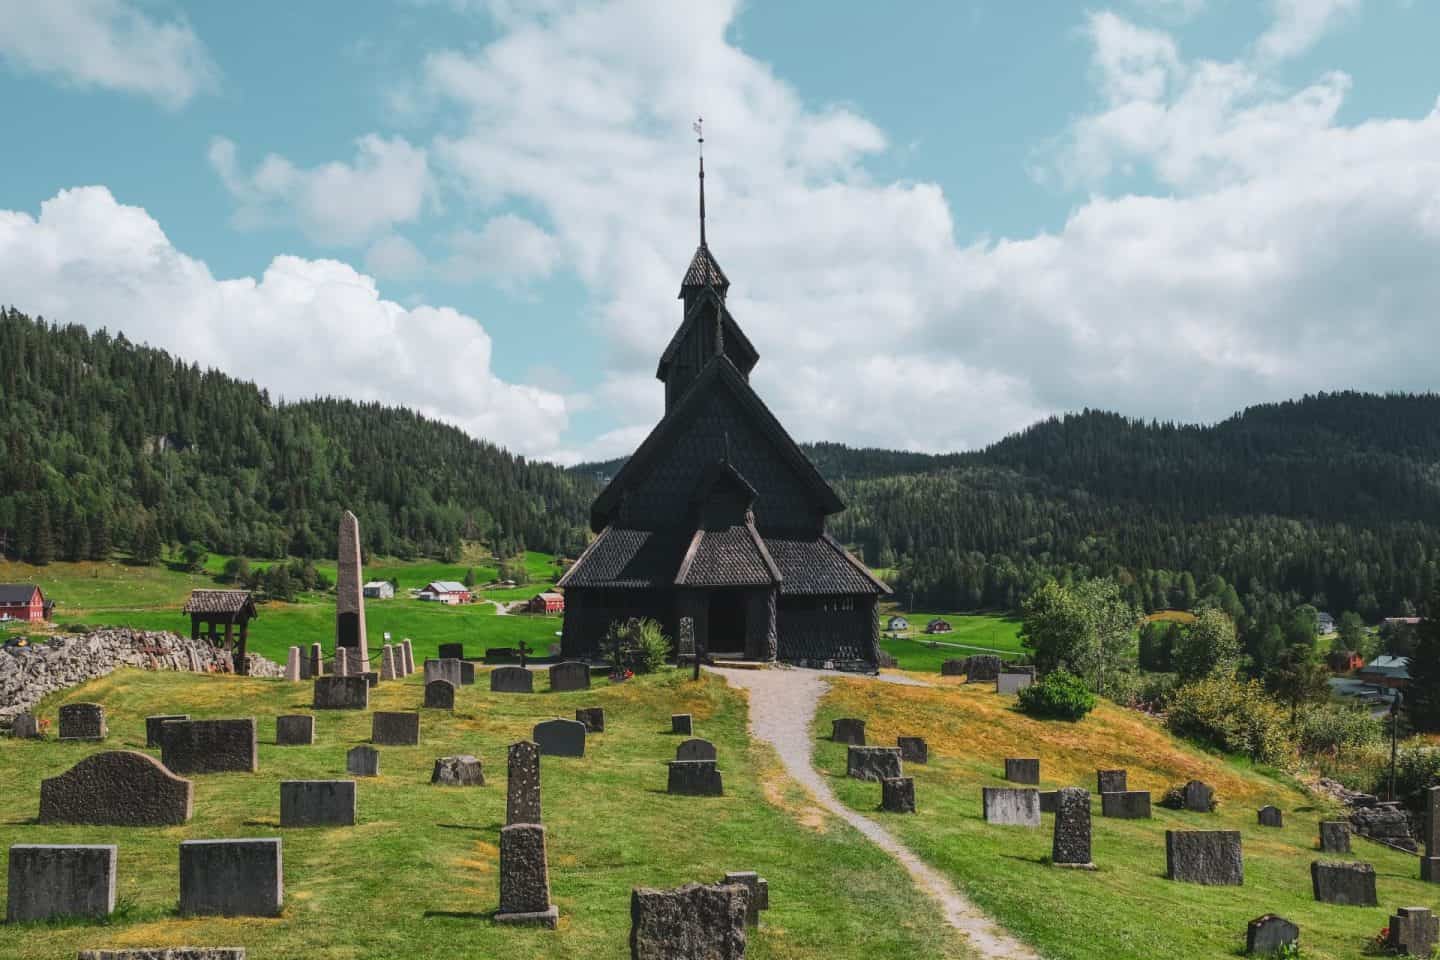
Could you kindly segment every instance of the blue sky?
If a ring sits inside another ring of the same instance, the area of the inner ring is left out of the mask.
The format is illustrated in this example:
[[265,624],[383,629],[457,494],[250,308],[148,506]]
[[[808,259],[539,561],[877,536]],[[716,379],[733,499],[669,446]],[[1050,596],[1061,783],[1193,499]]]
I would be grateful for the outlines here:
[[1127,0],[1089,6],[1059,2],[778,3],[533,0],[360,0],[344,3],[179,4],[165,0],[0,0],[0,87],[8,146],[0,191],[0,301],[57,320],[113,328],[295,397],[325,392],[412,406],[531,455],[567,460],[627,453],[661,412],[653,364],[679,317],[674,288],[695,245],[693,115],[706,115],[711,247],[732,278],[734,312],[762,352],[755,383],[798,437],[942,451],[981,445],[1047,414],[1088,406],[1162,418],[1211,421],[1247,404],[1327,389],[1434,389],[1439,365],[1431,349],[1440,247],[1439,5],[1425,0]]

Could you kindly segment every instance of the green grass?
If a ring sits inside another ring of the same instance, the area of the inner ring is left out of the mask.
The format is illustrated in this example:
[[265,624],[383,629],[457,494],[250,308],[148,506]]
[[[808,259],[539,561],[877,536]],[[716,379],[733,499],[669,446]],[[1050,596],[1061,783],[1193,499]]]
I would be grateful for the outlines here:
[[[992,653],[1009,657],[1018,657],[1025,653],[1018,635],[1021,624],[1016,618],[982,614],[904,613],[912,626],[911,630],[896,636],[882,634],[881,648],[895,657],[901,669],[922,672],[939,672],[944,660],[966,657],[973,653]],[[922,633],[926,623],[939,615],[954,627],[950,633],[931,636]],[[893,611],[881,611],[882,632]]]
[[[780,769],[772,751],[747,739],[745,700],[716,677],[695,686],[677,671],[584,692],[491,695],[484,683],[461,689],[455,713],[423,710],[420,747],[381,747],[381,777],[358,782],[359,824],[351,829],[281,829],[278,824],[279,781],[344,777],[346,749],[368,739],[369,713],[318,710],[315,747],[273,747],[275,715],[308,710],[309,687],[270,680],[126,670],[46,700],[38,713],[53,720],[61,703],[92,699],[106,704],[111,733],[106,745],[0,740],[0,777],[7,803],[0,820],[0,843],[118,843],[120,916],[106,926],[76,922],[0,927],[0,959],[71,958],[83,948],[195,944],[248,946],[251,956],[268,960],[355,960],[404,957],[608,958],[626,956],[631,888],[717,880],[726,870],[757,869],[770,880],[772,906],[747,955],[762,960],[864,956],[876,960],[967,956],[929,901],[913,888],[901,868],[844,824],[813,809]],[[99,749],[143,749],[145,715],[176,710],[198,717],[257,716],[261,741],[258,773],[196,776],[195,816],[188,825],[171,829],[35,825],[39,783]],[[553,900],[561,911],[557,932],[499,927],[487,917],[498,903],[498,832],[505,814],[505,745],[528,736],[534,722],[586,705],[605,706],[608,732],[589,738],[586,759],[544,758],[542,780]],[[173,913],[178,893],[177,846],[185,838],[283,837],[286,899],[282,918],[180,918]],[[727,793],[723,798],[680,798],[664,794],[665,767],[679,739],[666,734],[670,713],[692,712],[698,733],[717,743]],[[433,758],[462,751],[482,757],[489,783],[480,789],[445,789],[428,785]],[[423,698],[419,675],[375,690],[374,709],[414,709]]]
[[[878,814],[879,785],[844,778],[844,747],[821,740],[815,764],[830,775],[842,802],[876,817],[1005,926],[1054,960],[1148,960],[1155,958],[1228,958],[1241,952],[1247,921],[1271,911],[1298,923],[1305,957],[1320,960],[1357,957],[1398,905],[1433,903],[1436,889],[1419,881],[1417,859],[1356,838],[1353,858],[1373,862],[1378,874],[1379,908],[1344,907],[1313,902],[1309,866],[1317,858],[1318,821],[1334,815],[1284,776],[1214,756],[1172,739],[1154,719],[1104,703],[1078,724],[1034,721],[1012,710],[1014,698],[997,696],[991,689],[943,683],[933,688],[882,689],[879,684],[844,681],[834,684],[817,717],[817,737],[839,716],[865,717],[869,742],[884,745],[903,733],[928,737],[931,763],[905,767],[916,780],[917,815]],[[990,826],[981,817],[981,787],[1001,785],[1004,756],[1040,756],[1043,790],[1077,784],[1092,790],[1093,874],[1048,866],[1053,816],[1044,815],[1042,829]],[[1165,880],[1165,829],[1234,829],[1242,832],[1246,881],[1242,887],[1204,887]],[[1222,805],[1214,815],[1154,809],[1153,821],[1125,821],[1100,818],[1094,770],[1126,767],[1131,789],[1149,790],[1157,801],[1164,787],[1196,777],[1214,785]],[[1269,802],[1286,812],[1284,829],[1259,828],[1255,811]]]

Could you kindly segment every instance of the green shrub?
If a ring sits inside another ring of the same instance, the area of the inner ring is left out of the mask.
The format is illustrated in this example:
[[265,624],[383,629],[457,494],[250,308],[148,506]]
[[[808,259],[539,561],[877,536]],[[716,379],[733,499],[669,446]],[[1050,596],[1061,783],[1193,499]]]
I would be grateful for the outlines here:
[[1289,732],[1286,711],[1268,696],[1257,681],[1242,682],[1230,677],[1214,675],[1176,689],[1169,699],[1167,725],[1174,733],[1212,746],[1227,752],[1245,755],[1255,761],[1280,767],[1288,767],[1293,763],[1295,748]]
[[1304,754],[1337,756],[1343,749],[1364,747],[1379,743],[1384,739],[1382,722],[1363,707],[1322,703],[1301,706],[1297,714],[1296,734],[1299,748]]
[[1095,704],[1095,696],[1091,693],[1082,679],[1062,669],[1057,669],[1030,686],[1020,691],[1018,698],[1019,709],[1028,715],[1042,718],[1078,721],[1091,711]]
[[[1185,809],[1185,784],[1168,787],[1159,802],[1160,806],[1167,809],[1180,810]],[[1218,809],[1219,800],[1212,792],[1209,803],[1209,812],[1214,812]]]
[[[1396,798],[1413,811],[1422,809],[1423,791],[1430,787],[1440,785],[1440,749],[1428,746],[1411,745],[1400,748],[1396,760]],[[1376,795],[1387,796],[1389,791],[1389,764],[1383,766],[1372,789]]]
[[605,645],[610,652],[612,663],[617,671],[629,670],[636,674],[654,673],[664,666],[670,654],[670,644],[658,622],[648,618],[630,618],[625,620],[612,622],[607,631]]

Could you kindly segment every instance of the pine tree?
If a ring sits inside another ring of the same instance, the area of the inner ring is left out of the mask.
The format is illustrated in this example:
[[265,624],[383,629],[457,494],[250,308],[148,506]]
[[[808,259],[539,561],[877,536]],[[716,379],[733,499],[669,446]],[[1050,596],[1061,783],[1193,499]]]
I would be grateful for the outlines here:
[[1411,724],[1418,730],[1429,732],[1440,732],[1440,587],[1432,593],[1429,605],[1430,615],[1419,625],[1417,641],[1409,662],[1410,682],[1404,694]]
[[35,565],[48,565],[54,558],[54,539],[48,506],[43,498],[37,498],[37,503],[32,512],[25,559]]

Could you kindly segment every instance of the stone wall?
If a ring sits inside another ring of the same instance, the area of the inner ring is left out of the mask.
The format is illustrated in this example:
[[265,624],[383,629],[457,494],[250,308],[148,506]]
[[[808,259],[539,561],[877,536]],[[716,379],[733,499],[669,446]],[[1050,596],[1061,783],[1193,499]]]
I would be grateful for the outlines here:
[[[9,729],[15,714],[26,712],[48,694],[73,687],[127,666],[143,669],[231,673],[230,655],[203,639],[198,642],[174,633],[119,629],[101,629],[82,635],[56,635],[28,647],[0,649],[0,729]],[[252,676],[282,677],[284,667],[255,654],[249,655]]]

